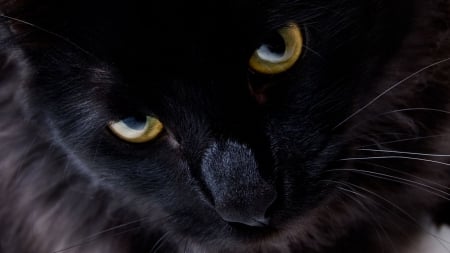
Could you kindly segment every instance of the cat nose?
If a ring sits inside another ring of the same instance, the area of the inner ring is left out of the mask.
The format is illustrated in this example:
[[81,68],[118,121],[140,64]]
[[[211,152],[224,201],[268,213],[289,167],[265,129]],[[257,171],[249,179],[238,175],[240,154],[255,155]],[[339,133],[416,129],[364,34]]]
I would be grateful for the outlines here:
[[205,152],[201,168],[203,180],[209,191],[216,211],[223,220],[232,223],[238,223],[254,227],[262,227],[269,225],[269,220],[266,216],[267,210],[271,207],[277,196],[275,188],[261,177],[255,158],[250,149],[243,145],[233,142],[228,142],[221,144],[214,144]]
[[[266,216],[267,210],[273,203],[276,198],[276,193],[273,191],[267,191],[261,193],[259,197],[255,198],[251,197],[249,199],[246,195],[241,195],[238,197],[220,200],[215,203],[216,210],[223,220],[232,223],[238,223],[253,227],[264,227],[269,225],[270,219]],[[248,203],[242,203],[242,201],[246,201],[246,196]]]

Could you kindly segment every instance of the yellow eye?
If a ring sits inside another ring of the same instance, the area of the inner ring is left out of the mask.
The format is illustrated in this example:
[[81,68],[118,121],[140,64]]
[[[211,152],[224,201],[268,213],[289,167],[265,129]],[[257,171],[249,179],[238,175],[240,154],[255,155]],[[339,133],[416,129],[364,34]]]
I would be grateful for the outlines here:
[[163,124],[156,118],[148,116],[142,118],[134,117],[129,117],[119,121],[114,122],[110,122],[108,125],[109,129],[119,138],[128,142],[135,143],[143,143],[148,142],[154,139],[161,133],[163,129]]
[[255,51],[250,59],[249,64],[252,69],[263,74],[277,74],[285,71],[292,67],[299,57],[302,51],[303,41],[302,35],[299,27],[294,23],[289,23],[288,25],[278,30],[276,34],[270,37]]

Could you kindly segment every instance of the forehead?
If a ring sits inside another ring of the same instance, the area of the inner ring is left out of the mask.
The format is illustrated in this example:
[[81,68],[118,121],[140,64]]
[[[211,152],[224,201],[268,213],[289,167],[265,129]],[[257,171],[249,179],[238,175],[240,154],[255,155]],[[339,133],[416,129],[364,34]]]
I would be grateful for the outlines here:
[[[145,3],[141,1],[101,1],[73,1],[72,6],[57,10],[58,13],[64,12],[63,17],[57,14],[61,20],[53,22],[65,22],[68,33],[75,41],[106,60],[114,62],[121,66],[127,66],[131,64],[148,66],[153,65],[159,68],[167,67],[179,69],[203,67],[212,64],[235,65],[247,58],[252,52],[263,32],[267,18],[270,2],[258,0],[238,1],[149,1]],[[138,59],[147,59],[140,63]]]
[[[124,72],[126,77],[149,74],[153,76],[181,73],[195,73],[201,70],[203,74],[221,70],[229,70],[230,73],[235,72],[232,68],[246,69],[249,58],[261,41],[264,36],[290,21],[296,21],[301,24],[313,23],[317,31],[324,30],[317,26],[326,14],[321,7],[346,2],[352,0],[331,0],[327,2],[323,0],[248,0],[244,1],[232,0],[225,1],[205,0],[196,1],[168,0],[146,2],[140,1],[98,0],[94,1],[82,0],[61,1],[57,0],[25,0],[35,2],[36,6],[28,7],[32,18],[28,20],[63,36]],[[57,47],[64,46],[61,42]]]
[[64,17],[60,17],[73,25],[87,29],[98,29],[106,27],[116,32],[116,36],[124,34],[128,35],[139,34],[155,35],[162,34],[160,38],[169,37],[166,39],[178,38],[183,37],[178,34],[210,35],[248,29],[262,23],[267,13],[268,3],[257,0],[252,0],[243,2],[231,1],[154,1],[147,3],[132,1],[112,1],[100,0],[92,3],[85,1],[73,1],[70,6],[65,4],[64,11],[59,8],[55,12],[63,13]]

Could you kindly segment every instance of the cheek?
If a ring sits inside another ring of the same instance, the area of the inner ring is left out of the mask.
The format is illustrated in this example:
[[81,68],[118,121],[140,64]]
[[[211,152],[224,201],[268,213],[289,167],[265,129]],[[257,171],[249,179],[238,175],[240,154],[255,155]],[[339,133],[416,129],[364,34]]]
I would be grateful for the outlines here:
[[169,144],[134,144],[126,143],[105,131],[102,138],[96,137],[83,147],[84,150],[77,149],[86,163],[94,170],[98,171],[102,174],[112,174],[124,178],[148,180],[151,181],[152,176],[156,178],[160,175],[162,176],[169,175],[173,177],[182,172],[182,161],[172,154],[173,150],[169,149]]

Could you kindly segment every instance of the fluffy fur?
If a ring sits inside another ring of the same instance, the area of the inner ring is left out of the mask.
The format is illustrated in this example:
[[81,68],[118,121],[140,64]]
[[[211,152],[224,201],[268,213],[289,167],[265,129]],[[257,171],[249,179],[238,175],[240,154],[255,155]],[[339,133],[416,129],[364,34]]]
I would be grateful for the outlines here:
[[[157,3],[146,9],[136,3],[122,3],[118,1],[42,1],[25,0],[2,2],[0,74],[0,251],[24,253],[65,252],[296,252],[317,253],[340,252],[402,252],[424,231],[423,222],[431,218],[437,226],[448,222],[450,176],[449,162],[450,142],[450,59],[450,3],[446,0],[412,1],[300,1],[196,2],[189,13],[184,2]],[[261,76],[247,69],[248,58],[264,36],[291,21],[303,27],[306,43],[304,55],[290,71],[277,76]],[[128,144],[114,137],[106,128],[107,122],[132,115],[156,114],[168,130],[155,142],[139,145]],[[271,219],[267,227],[254,227],[225,222],[219,213],[222,209],[262,214]],[[263,105],[256,100],[248,85],[265,96]]]

